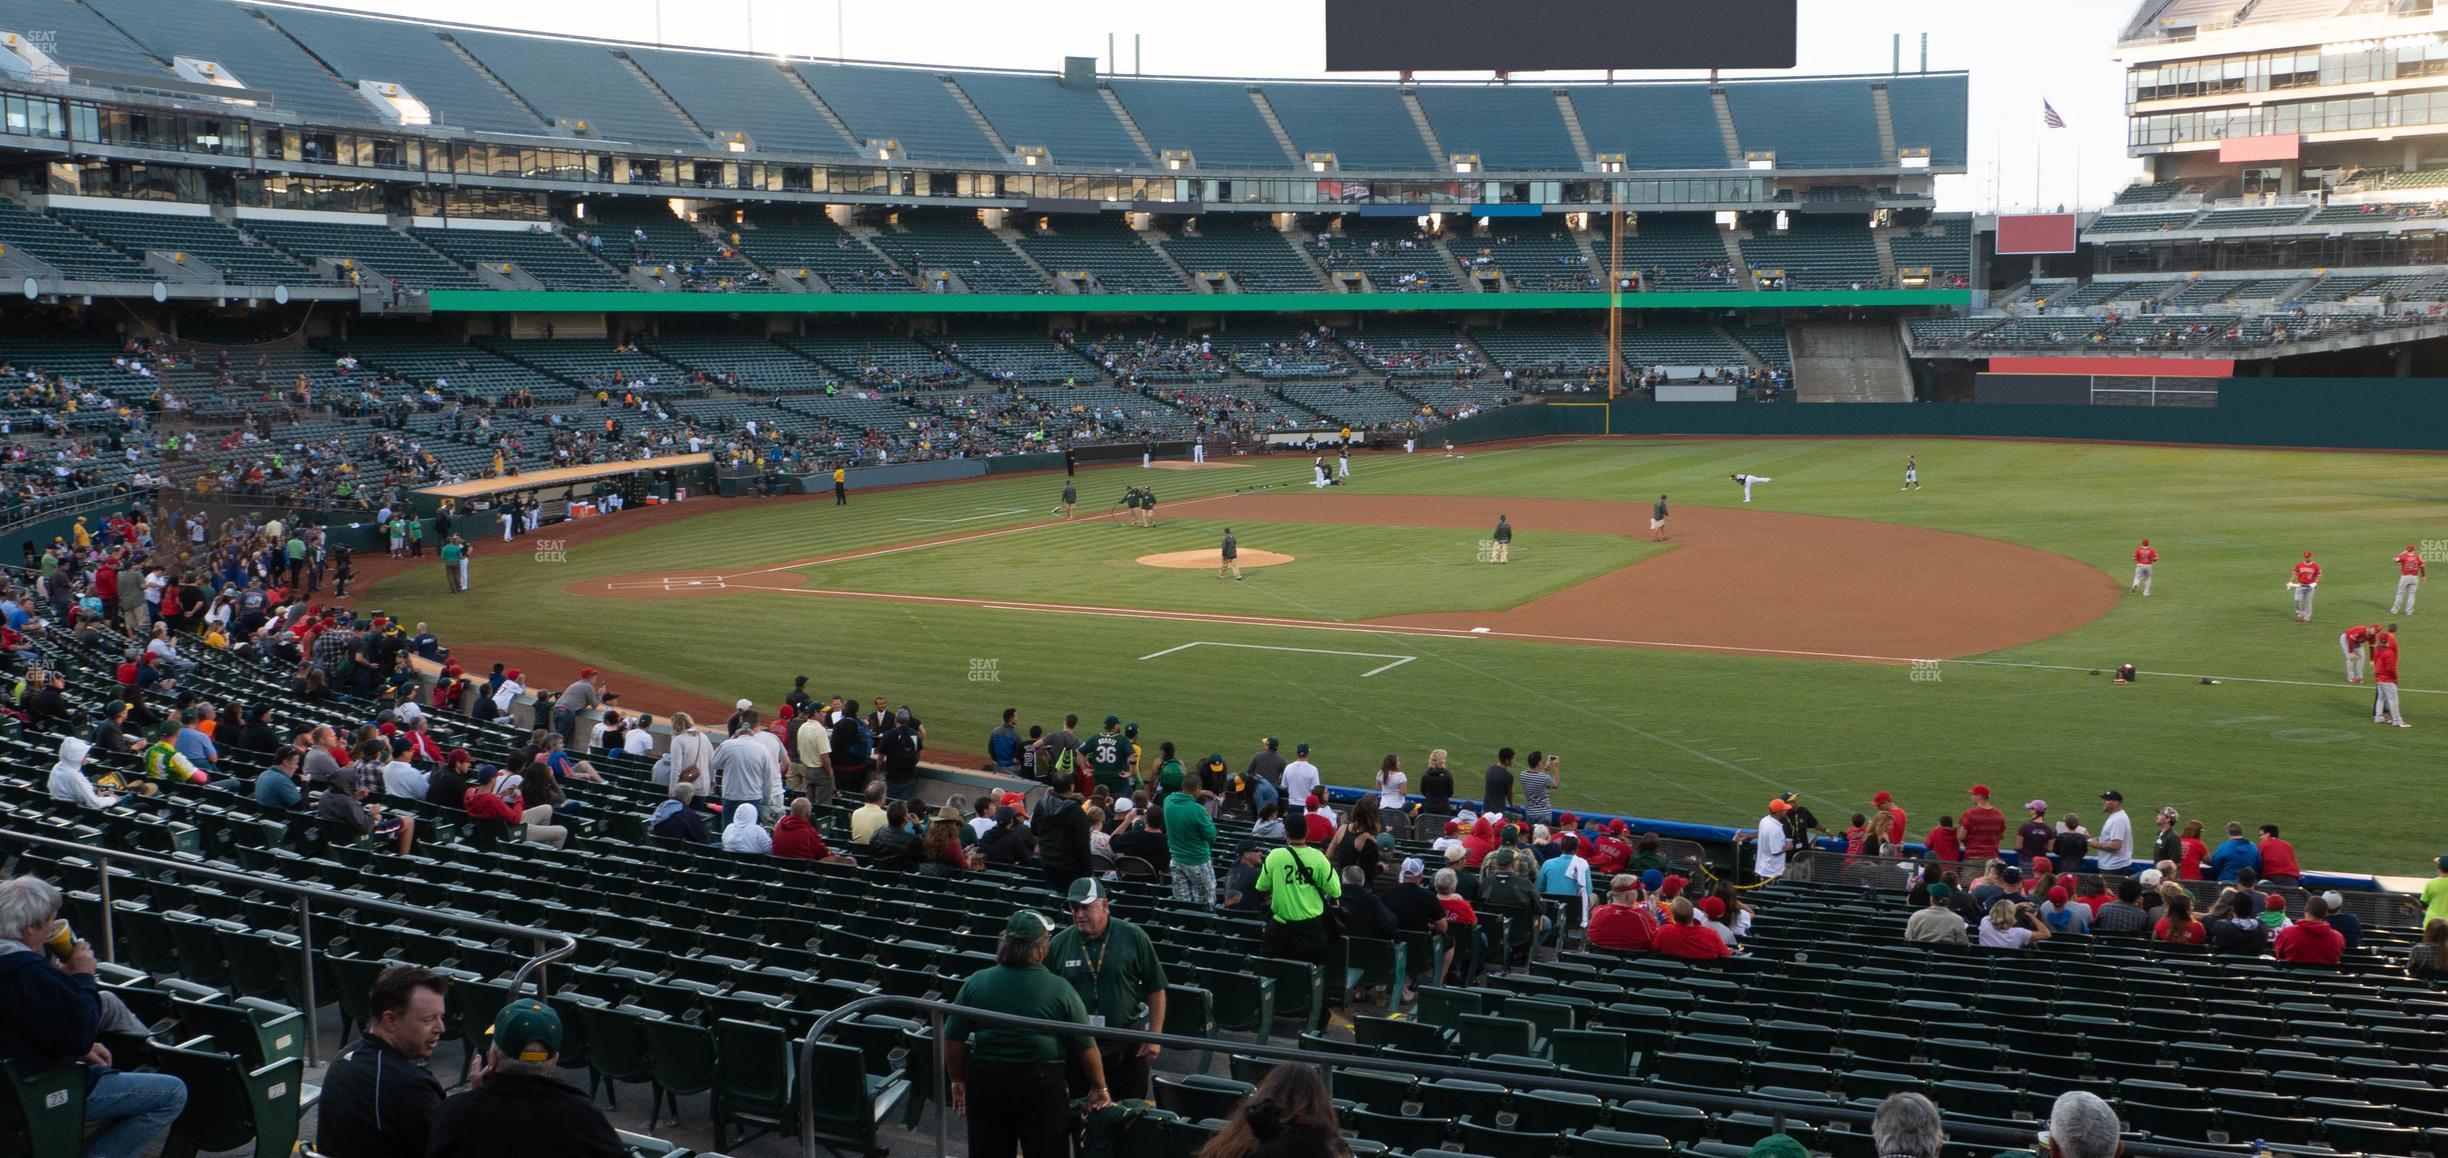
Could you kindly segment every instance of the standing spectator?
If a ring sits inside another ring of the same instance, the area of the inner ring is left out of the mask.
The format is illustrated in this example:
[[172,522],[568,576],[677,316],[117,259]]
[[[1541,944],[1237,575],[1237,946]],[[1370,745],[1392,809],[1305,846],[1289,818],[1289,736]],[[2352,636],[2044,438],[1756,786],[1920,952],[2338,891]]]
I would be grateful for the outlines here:
[[1179,791],[1166,794],[1161,809],[1171,868],[1171,896],[1176,902],[1211,908],[1217,900],[1212,849],[1217,832],[1206,803],[1211,797],[1207,792]]
[[625,1158],[629,1151],[587,1094],[555,1079],[564,1030],[558,1015],[547,1004],[529,997],[508,1002],[494,1019],[491,1043],[468,1088],[446,1099],[433,1118],[430,1158],[469,1158],[505,1154],[530,1154],[572,1158]]
[[1783,875],[1787,870],[1792,843],[1785,822],[1785,815],[1791,811],[1792,804],[1781,795],[1770,801],[1757,829],[1755,840],[1754,873],[1763,882]]
[[995,770],[1010,775],[1022,775],[1023,742],[1016,724],[1018,708],[1005,708],[1002,714],[1001,723],[989,736],[987,755]]
[[581,712],[597,708],[603,702],[600,673],[591,667],[581,667],[576,680],[570,684],[555,702],[552,711],[553,729],[567,742],[574,742],[577,716]]
[[[104,1032],[146,1032],[116,1000],[97,990],[95,956],[85,939],[69,939],[59,917],[61,894],[52,884],[30,875],[0,882],[0,977],[0,1056],[26,1072],[39,1072],[74,1063],[84,1066],[86,1123],[110,1123],[84,1152],[96,1156],[143,1155],[175,1123],[186,1103],[188,1091],[178,1077],[113,1070],[111,1051],[98,1040]],[[60,952],[57,962],[47,955],[47,948]]]
[[1955,818],[1941,815],[1936,826],[1930,829],[1923,840],[1931,860],[1939,865],[1960,864],[1964,859],[1964,850],[1961,831],[1956,825]]
[[1398,755],[1390,753],[1384,757],[1376,777],[1376,788],[1379,795],[1381,811],[1399,813],[1408,805],[1407,785],[1409,779],[1400,769]]
[[324,1077],[315,1149],[331,1158],[424,1158],[435,1115],[444,1100],[444,1089],[425,1064],[443,1035],[448,979],[418,966],[392,966],[378,973],[368,998],[370,1021],[359,1040],[332,1062]]
[[1268,852],[1253,887],[1269,901],[1269,923],[1264,935],[1263,950],[1268,955],[1323,964],[1329,946],[1325,914],[1328,902],[1341,894],[1340,881],[1324,854],[1309,846],[1306,830],[1287,827],[1284,846]]
[[2281,839],[2279,827],[2273,823],[2259,826],[2260,839],[2255,847],[2259,857],[2258,871],[2262,882],[2277,885],[2294,885],[2300,882],[2301,872],[2294,848],[2291,843]]
[[1486,769],[1481,807],[1481,813],[1501,815],[1514,807],[1515,775],[1511,767],[1516,752],[1509,747],[1499,748],[1496,761]]
[[910,710],[905,706],[894,713],[892,726],[877,738],[877,751],[883,762],[887,799],[908,801],[914,797],[920,756],[923,746],[920,731],[914,726]]
[[2261,871],[2262,863],[2257,845],[2245,836],[2242,823],[2230,821],[2227,827],[2227,839],[2212,852],[2209,859],[2209,866],[2216,879],[2223,883],[2235,883],[2241,873],[2251,872],[2257,875]]
[[2104,874],[2131,873],[2135,861],[2133,850],[2134,843],[2130,815],[2124,811],[2121,791],[2111,789],[2100,794],[2104,816],[2100,830],[2091,843],[2096,853],[2098,870]]
[[1888,844],[1898,849],[1908,841],[1908,815],[1902,807],[1894,803],[1893,797],[1888,791],[1880,790],[1874,794],[1872,803],[1875,811],[1885,818],[1886,823],[1881,834]]
[[1518,779],[1523,817],[1533,824],[1546,824],[1553,820],[1552,791],[1560,785],[1560,756],[1533,752]]
[[2448,855],[2442,855],[2434,861],[2439,874],[2424,884],[2420,896],[2424,906],[2426,922],[2436,920],[2448,919]]
[[1977,863],[1996,858],[2000,852],[2000,843],[2007,829],[2005,815],[1990,802],[1991,793],[1988,785],[1975,785],[1969,791],[1972,803],[1963,814],[1961,821],[1963,832],[1963,859]]
[[2156,830],[2153,841],[2152,860],[2154,864],[2161,862],[2176,864],[2182,860],[2184,853],[2183,844],[2176,827],[2180,818],[2175,806],[2162,806],[2156,814]]
[[1311,745],[1305,742],[1296,745],[1296,758],[1281,771],[1281,786],[1287,800],[1304,801],[1321,792],[1322,778],[1319,768],[1310,761]]
[[2052,836],[2048,853],[2053,864],[2061,871],[2069,874],[2081,871],[2089,851],[2090,838],[2088,832],[2082,827],[2076,814],[2069,811],[2063,818],[2059,827]]
[[2027,819],[2016,830],[2018,857],[2024,865],[2030,865],[2034,858],[2049,855],[2056,830],[2047,821],[2048,804],[2045,800],[2035,799],[2026,803]]
[[1540,895],[1547,900],[1561,900],[1565,919],[1570,929],[1586,928],[1592,880],[1588,863],[1579,853],[1579,836],[1567,832],[1553,841],[1560,852],[1540,866],[1538,874]]
[[2204,839],[2204,828],[2201,820],[2187,820],[2183,824],[2179,841],[2180,851],[2177,876],[2179,880],[2204,880],[2203,867],[2209,856],[2209,849]]
[[1905,929],[1905,937],[1908,942],[1962,946],[1968,945],[1967,923],[1948,904],[1953,890],[1943,882],[1934,881],[1916,889],[1920,906],[1908,919]]
[[1343,1158],[1351,1152],[1342,1138],[1337,1113],[1324,1080],[1316,1068],[1305,1065],[1278,1065],[1238,1105],[1223,1127],[1198,1152],[1198,1158]]
[[1939,1158],[1945,1144],[1941,1115],[1935,1104],[1922,1094],[1906,1092],[1890,1095],[1878,1104],[1872,1124],[1873,1144],[1881,1158]]
[[668,790],[679,782],[695,783],[701,790],[710,785],[716,745],[697,725],[689,713],[676,711],[671,718],[671,737],[665,755],[658,760],[650,774],[653,784]]
[[[1052,970],[1076,991],[1093,1025],[1161,1032],[1165,1022],[1167,977],[1148,934],[1133,923],[1113,917],[1103,883],[1091,876],[1073,882],[1066,895],[1074,923],[1054,935],[1047,959]],[[1114,1098],[1137,1099],[1148,1097],[1150,1069],[1162,1051],[1158,1045],[1100,1041],[1098,1046],[1104,1083]],[[1076,1068],[1069,1075],[1073,1091],[1085,1094],[1091,1075]]]
[[1287,799],[1295,801],[1305,798],[1305,793],[1298,796],[1284,796],[1283,775],[1288,765],[1279,752],[1279,741],[1276,736],[1263,737],[1263,748],[1251,757],[1245,769],[1255,782],[1253,808],[1262,807],[1272,799]]
[[2272,953],[2279,961],[2295,964],[2333,966],[2340,964],[2345,948],[2345,938],[2327,920],[2330,910],[2324,898],[2316,896],[2307,899],[2303,917],[2288,924],[2278,932],[2272,943]]
[[779,813],[782,795],[781,771],[772,748],[761,740],[752,711],[748,722],[715,750],[712,763],[726,811],[741,803],[762,804],[770,811]]
[[[1095,1039],[1084,1033],[1058,1035],[979,1024],[956,1012],[945,1023],[945,1067],[953,1113],[968,1118],[968,1153],[976,1158],[1038,1158],[1066,1153],[1072,1116],[1064,1060],[1075,1059],[1088,1076],[1085,1108],[1092,1112],[1112,1102]],[[1090,1019],[1077,991],[1045,968],[1053,925],[1044,915],[1024,909],[1013,914],[996,944],[996,964],[968,978],[954,998],[955,1006],[1076,1024],[1085,1030]]]
[[1074,786],[1067,779],[1052,786],[1048,796],[1040,805],[1030,825],[1039,843],[1039,855],[1049,887],[1066,891],[1074,881],[1090,874],[1092,865],[1091,824]]
[[1452,800],[1455,785],[1451,771],[1447,766],[1448,752],[1441,748],[1430,751],[1420,782],[1420,790],[1424,801],[1420,810],[1423,814],[1454,816],[1455,811]]

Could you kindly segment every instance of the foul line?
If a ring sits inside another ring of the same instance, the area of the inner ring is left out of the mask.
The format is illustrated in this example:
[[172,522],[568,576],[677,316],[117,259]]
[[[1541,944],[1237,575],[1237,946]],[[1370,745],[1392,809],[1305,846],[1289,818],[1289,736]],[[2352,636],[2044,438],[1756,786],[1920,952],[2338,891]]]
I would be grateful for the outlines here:
[[1369,658],[1390,659],[1394,661],[1363,673],[1360,678],[1368,678],[1416,660],[1418,656],[1322,649],[1209,641],[1193,641],[1188,643],[1140,657],[1141,661],[1151,660],[1201,646]]

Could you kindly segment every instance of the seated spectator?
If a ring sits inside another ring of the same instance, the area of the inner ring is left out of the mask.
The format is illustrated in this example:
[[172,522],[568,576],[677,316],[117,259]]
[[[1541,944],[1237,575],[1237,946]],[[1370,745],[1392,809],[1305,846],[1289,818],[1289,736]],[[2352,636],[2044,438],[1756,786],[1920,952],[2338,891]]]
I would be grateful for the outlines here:
[[2026,950],[2033,942],[2047,939],[2053,934],[2031,903],[2000,900],[1992,905],[1979,930],[1979,942],[1982,947],[2015,950]]
[[361,785],[353,788],[343,787],[326,788],[318,797],[316,816],[318,822],[335,831],[352,831],[360,838],[371,838],[378,844],[388,844],[404,855],[413,847],[415,825],[412,817],[385,817],[382,805],[363,803],[371,790]]
[[694,781],[682,781],[672,786],[670,796],[658,804],[647,822],[650,836],[675,839],[691,844],[704,844],[706,839],[702,816],[692,805],[698,789]]
[[[982,864],[972,866],[970,852],[964,848],[960,839],[963,825],[951,816],[939,814],[927,827],[920,843],[918,870],[922,875],[937,877],[959,876]],[[944,811],[957,816],[957,810],[948,806]]]
[[812,801],[804,795],[793,800],[788,811],[773,829],[770,849],[773,856],[784,859],[823,860],[830,856],[830,852],[812,819]]
[[2359,918],[2346,909],[2343,894],[2331,889],[2321,895],[2328,909],[2327,922],[2344,937],[2346,951],[2351,952],[2359,948],[2364,931]]
[[1314,1066],[1282,1064],[1269,1071],[1250,1094],[1239,1102],[1231,1117],[1198,1152],[1201,1158],[1345,1158],[1351,1151],[1342,1137],[1337,1113],[1324,1078]]
[[109,1156],[146,1154],[163,1137],[186,1105],[187,1089],[178,1078],[164,1074],[113,1070],[113,1052],[100,1040],[104,1035],[144,1037],[146,1030],[117,999],[96,989],[96,960],[88,942],[76,938],[59,919],[61,893],[49,883],[31,875],[0,882],[0,990],[0,1056],[29,1074],[77,1063],[85,1068],[85,1104],[88,1127],[105,1126],[84,1153]]
[[892,800],[885,806],[886,822],[870,839],[871,863],[882,868],[905,870],[914,870],[921,862],[921,838],[912,829],[906,800]]
[[477,1158],[505,1154],[547,1154],[572,1158],[626,1158],[629,1151],[587,1094],[554,1078],[564,1035],[559,1015],[541,1001],[525,998],[508,1002],[495,1019],[491,1043],[468,1088],[446,1099],[434,1114],[428,1153],[433,1158]]
[[721,847],[728,852],[767,856],[772,850],[772,836],[758,825],[757,805],[744,802],[732,802],[729,806],[728,820],[722,832]]
[[2152,921],[2150,913],[2141,903],[2145,895],[2145,884],[2141,881],[2128,877],[2119,881],[2115,898],[2099,907],[2092,923],[2093,932],[2104,934],[2124,934],[2143,933],[2150,929]]
[[1258,807],[1251,831],[1252,838],[1267,841],[1281,841],[1285,839],[1285,825],[1279,803],[1270,801]]
[[1640,877],[1625,872],[1611,878],[1606,902],[1591,911],[1586,938],[1591,947],[1627,953],[1646,953],[1652,950],[1657,926],[1655,912],[1647,902]]
[[[1474,938],[1483,957],[1488,950],[1485,931],[1480,926],[1475,908],[1461,894],[1459,874],[1452,867],[1437,870],[1432,880],[1436,899],[1445,917],[1448,940],[1458,945]],[[1466,983],[1469,977],[1457,979]]]
[[[1420,858],[1405,858],[1398,868],[1398,882],[1384,894],[1384,902],[1394,916],[1396,928],[1403,933],[1427,932],[1443,939],[1450,929],[1448,917],[1437,895],[1425,882],[1425,864]],[[1452,942],[1447,939],[1434,976],[1441,978],[1449,971],[1453,956]]]
[[2091,913],[2087,907],[2073,902],[2066,888],[2059,886],[2051,889],[2038,909],[2038,914],[2053,935],[2075,934],[2086,935],[2090,932]]
[[2165,915],[2159,918],[2152,928],[2152,940],[2175,945],[2202,945],[2207,937],[2206,927],[2194,918],[2192,896],[2179,887],[2171,885],[2172,891],[2166,894]]
[[1880,1102],[1874,1114],[1871,1130],[1876,1151],[1883,1158],[1939,1158],[1945,1144],[1942,1120],[1937,1106],[1922,1094],[1905,1092],[1890,1095]]
[[386,795],[410,800],[424,800],[428,798],[429,781],[427,775],[408,760],[395,743],[394,755],[382,768],[383,790]]
[[1267,851],[1266,847],[1256,838],[1247,838],[1236,845],[1235,864],[1224,885],[1222,907],[1228,910],[1245,913],[1267,913],[1270,907],[1268,897],[1257,888]]
[[2122,1127],[2115,1111],[2100,1097],[2087,1091],[2075,1090],[2060,1094],[2053,1104],[2045,1136],[2049,1153],[2058,1158],[2117,1158],[2123,1151]]
[[448,979],[417,966],[392,966],[379,972],[368,995],[370,1021],[359,1039],[330,1064],[324,1079],[315,1150],[332,1158],[422,1158],[435,1112],[444,1101],[444,1088],[426,1066],[443,1033]]
[[1308,834],[1307,840],[1313,845],[1322,847],[1333,838],[1338,828],[1337,818],[1321,793],[1311,793],[1307,799],[1306,811],[1302,820]]
[[1680,960],[1711,960],[1733,955],[1733,951],[1718,934],[1699,922],[1695,908],[1688,898],[1678,897],[1672,902],[1671,923],[1658,929],[1653,937],[1653,948],[1659,955]]
[[1031,863],[1037,856],[1037,838],[1016,806],[1006,804],[997,806],[994,812],[992,826],[979,840],[978,847],[988,865],[1006,867]]
[[2272,954],[2280,961],[2294,964],[2334,966],[2340,963],[2345,947],[2344,937],[2325,919],[2329,912],[2326,901],[2319,896],[2307,899],[2303,918],[2295,921],[2279,932],[2272,942]]
[[1966,923],[1948,904],[1953,890],[1943,882],[1931,882],[1915,890],[1919,895],[1916,900],[1921,906],[1908,919],[1905,930],[1906,941],[1917,943],[1965,946],[1970,941]]
[[467,790],[471,784],[469,777],[474,768],[474,756],[465,748],[455,748],[448,753],[440,767],[427,775],[424,798],[430,802],[454,808],[463,808]]
[[1356,866],[1345,866],[1339,873],[1341,886],[1340,901],[1345,917],[1345,932],[1351,936],[1390,940],[1399,935],[1395,917],[1382,898],[1367,889],[1365,874]]
[[259,773],[253,785],[253,797],[259,805],[269,808],[286,810],[296,807],[302,799],[302,790],[296,781],[301,755],[293,748],[283,748],[275,758],[273,765]]
[[2217,902],[2205,923],[2208,942],[2216,953],[2259,957],[2267,951],[2271,932],[2257,918],[2259,897],[2250,891],[2232,890]]
[[2432,918],[2424,926],[2420,940],[2410,948],[2406,967],[2408,972],[2417,978],[2435,980],[2448,977],[2448,919]]
[[868,782],[863,792],[864,803],[852,813],[850,820],[850,837],[852,845],[868,845],[886,824],[884,784],[880,779]]
[[51,798],[89,809],[99,810],[115,806],[122,797],[100,793],[84,769],[90,758],[91,745],[72,736],[60,740],[57,761],[49,776],[48,787]]

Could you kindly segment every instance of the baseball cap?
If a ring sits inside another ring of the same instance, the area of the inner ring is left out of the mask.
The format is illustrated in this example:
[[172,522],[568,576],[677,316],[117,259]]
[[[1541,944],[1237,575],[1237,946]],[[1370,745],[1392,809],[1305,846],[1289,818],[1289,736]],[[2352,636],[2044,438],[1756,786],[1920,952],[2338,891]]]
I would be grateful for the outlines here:
[[1054,927],[1050,920],[1039,912],[1024,909],[1015,912],[1007,921],[1004,931],[1004,935],[1023,938],[1032,941],[1049,937]]
[[1305,756],[1311,751],[1311,744],[1303,742],[1296,745],[1296,754]]
[[585,679],[599,674],[598,670],[591,667],[582,667],[578,673],[578,678]]
[[1943,900],[1951,895],[1952,889],[1942,881],[1932,882],[1927,885],[1928,895],[1935,900]]
[[1277,737],[1271,736],[1262,737],[1264,748],[1271,751],[1279,748],[1279,741]]
[[519,999],[506,1004],[497,1016],[493,1025],[493,1044],[504,1056],[527,1062],[542,1062],[560,1053],[563,1038],[563,1026],[559,1017],[548,1005],[533,999]]
[[2031,858],[2032,870],[2035,874],[2049,872],[2055,868],[2052,858],[2046,855],[2036,855]]
[[2048,901],[2062,906],[2068,903],[2071,898],[2067,890],[2062,887],[2056,887],[2051,889],[2047,895]]
[[2031,811],[2039,811],[2044,812],[2048,810],[2048,805],[2046,801],[2041,799],[2034,799],[2026,803],[2025,809]]
[[2000,872],[2001,879],[2008,884],[2019,884],[2023,878],[2023,873],[2019,867],[2010,865],[2002,868]]
[[2344,907],[2344,898],[2338,891],[2332,890],[2321,894],[2323,902],[2334,912]]
[[454,748],[447,753],[446,762],[453,764],[472,759],[472,755],[466,748]]
[[2448,855],[2443,855],[2436,858],[2436,863],[2441,872],[2448,872]]
[[1075,906],[1108,899],[1107,893],[1103,888],[1100,880],[1092,876],[1081,878],[1073,882],[1066,895],[1067,903]]
[[1110,715],[1105,718],[1104,725],[1108,727],[1118,726],[1121,722],[1120,718],[1115,715]]
[[1457,820],[1448,820],[1443,823],[1442,830],[1444,835],[1451,836],[1455,835],[1460,831],[1461,825]]
[[1556,814],[1555,821],[1557,829],[1567,829],[1575,827],[1581,822],[1575,814],[1568,812]]
[[1873,804],[1887,804],[1892,802],[1892,795],[1887,791],[1881,790],[1876,793],[1872,799]]
[[1305,807],[1315,809],[1323,806],[1324,802],[1322,795],[1312,791],[1305,800]]
[[1682,892],[1689,884],[1688,878],[1679,875],[1666,877],[1658,889],[1660,899],[1665,900],[1671,899]]
[[1701,899],[1695,907],[1704,914],[1713,919],[1722,918],[1727,909],[1725,903],[1721,898],[1710,896]]
[[1236,845],[1234,854],[1236,858],[1255,851],[1261,851],[1264,847],[1261,842],[1253,838],[1245,838]]
[[1789,811],[1792,807],[1790,803],[1780,797],[1771,800],[1768,804],[1768,810],[1773,814],[1779,814]]
[[1628,833],[1628,825],[1622,818],[1616,818],[1607,822],[1606,829],[1611,834],[1620,835]]
[[1655,890],[1661,886],[1665,878],[1663,872],[1658,869],[1652,868],[1643,871],[1640,875],[1640,884],[1644,889]]
[[2120,791],[2111,789],[2100,793],[2100,799],[2104,801],[2112,801],[2121,803],[2124,799]]
[[523,675],[523,670],[515,668],[510,668],[505,670],[504,675],[507,680],[519,680]]
[[1459,844],[1453,844],[1446,847],[1443,854],[1444,860],[1449,864],[1463,862],[1467,857],[1467,850]]
[[1974,796],[1987,797],[1991,795],[1991,791],[1988,785],[1982,784],[1976,784],[1969,789],[1969,794]]
[[2155,868],[2145,870],[2138,875],[2137,880],[2144,889],[2155,889],[2164,879],[2164,874]]
[[1400,866],[1399,873],[1400,878],[1412,878],[1424,875],[1425,869],[1423,861],[1416,857],[1404,858]]

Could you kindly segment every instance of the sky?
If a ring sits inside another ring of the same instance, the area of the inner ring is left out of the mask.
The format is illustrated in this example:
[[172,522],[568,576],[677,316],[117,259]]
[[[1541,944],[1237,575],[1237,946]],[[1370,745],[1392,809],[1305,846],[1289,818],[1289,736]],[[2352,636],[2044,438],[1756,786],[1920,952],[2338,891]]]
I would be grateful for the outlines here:
[[[1236,0],[1238,19],[1220,20],[1212,6],[1152,4],[1144,0],[1065,0],[1033,12],[978,0],[315,0],[323,7],[501,27],[769,53],[960,66],[1056,70],[1066,55],[1106,57],[1111,33],[1120,71],[1140,70],[1151,75],[1314,78],[1324,74],[1323,0]],[[2140,164],[2125,157],[2122,71],[2110,57],[2118,33],[2140,0],[2063,0],[2044,7],[1977,0],[1802,0],[1797,74],[1888,72],[1893,35],[1904,35],[1904,69],[1920,68],[1922,34],[1929,36],[1929,69],[1970,71],[1969,173],[1940,181],[1941,209],[1960,210],[2096,207],[2140,175]],[[2044,99],[2068,122],[2063,131],[2043,128]]]

